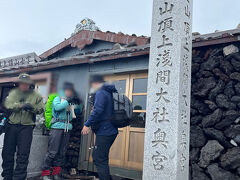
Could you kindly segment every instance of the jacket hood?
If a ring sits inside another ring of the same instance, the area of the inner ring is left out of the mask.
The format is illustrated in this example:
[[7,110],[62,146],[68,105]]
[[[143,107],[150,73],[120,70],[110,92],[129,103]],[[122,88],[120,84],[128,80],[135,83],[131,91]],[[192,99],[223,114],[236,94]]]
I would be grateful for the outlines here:
[[107,83],[103,84],[102,89],[108,91],[110,93],[116,93],[117,92],[117,88],[116,90],[115,85],[109,84],[105,84]]

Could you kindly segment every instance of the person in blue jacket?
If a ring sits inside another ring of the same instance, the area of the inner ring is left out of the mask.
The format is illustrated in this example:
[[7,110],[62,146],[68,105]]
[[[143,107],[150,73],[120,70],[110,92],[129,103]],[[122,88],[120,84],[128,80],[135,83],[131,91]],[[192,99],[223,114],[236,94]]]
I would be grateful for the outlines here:
[[93,152],[93,160],[95,165],[96,165],[99,177],[100,180],[111,180],[110,174],[109,167],[109,153],[110,149],[116,138],[118,133],[118,129],[111,123],[111,119],[113,114],[113,98],[112,93],[117,92],[117,91],[114,85],[110,85],[105,83],[103,77],[99,75],[95,75],[91,77],[91,87],[95,93],[94,106],[92,111],[82,130],[82,134],[85,135],[89,133],[90,127],[96,135],[96,140]]
[[57,180],[61,179],[60,174],[63,164],[64,166],[65,155],[68,145],[70,134],[68,133],[72,130],[72,126],[71,122],[73,118],[76,118],[76,111],[81,113],[82,105],[76,95],[73,84],[68,82],[63,84],[63,92],[58,96],[54,98],[52,105],[52,114],[51,129],[50,133],[48,149],[44,162],[42,169],[42,180],[50,180],[51,172],[52,170],[52,176]]

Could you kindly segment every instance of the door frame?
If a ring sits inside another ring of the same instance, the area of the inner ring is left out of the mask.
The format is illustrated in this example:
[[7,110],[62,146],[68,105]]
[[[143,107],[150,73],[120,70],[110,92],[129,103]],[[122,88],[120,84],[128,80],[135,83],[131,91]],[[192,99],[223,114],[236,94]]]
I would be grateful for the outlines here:
[[[138,170],[142,170],[143,164],[144,163],[133,162],[129,161],[129,156],[130,140],[130,136],[131,132],[141,133],[145,133],[145,128],[139,128],[133,127],[127,126],[129,127],[121,128],[118,130],[123,133],[122,141],[121,160],[114,160],[110,159],[110,164],[125,168],[129,168]],[[106,75],[105,77],[105,81],[109,81],[109,82],[113,81],[122,80],[126,80],[126,90],[125,95],[132,101],[133,96],[136,95],[147,95],[147,91],[146,93],[133,93],[134,78],[135,79],[147,78],[148,77],[148,73],[147,72],[143,73],[142,72],[140,73],[134,73],[122,74]],[[139,111],[134,111],[137,112],[146,112],[146,110],[137,110]]]

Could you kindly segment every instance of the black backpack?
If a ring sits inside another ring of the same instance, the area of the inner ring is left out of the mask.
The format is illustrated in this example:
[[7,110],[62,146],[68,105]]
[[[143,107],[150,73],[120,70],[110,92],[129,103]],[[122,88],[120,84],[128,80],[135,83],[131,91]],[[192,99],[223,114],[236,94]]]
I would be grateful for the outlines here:
[[114,110],[113,111],[113,115],[111,121],[111,122],[114,126],[118,128],[122,128],[130,125],[131,123],[132,118],[133,110],[132,102],[130,101],[128,97],[123,94],[115,93],[113,93],[113,106]]

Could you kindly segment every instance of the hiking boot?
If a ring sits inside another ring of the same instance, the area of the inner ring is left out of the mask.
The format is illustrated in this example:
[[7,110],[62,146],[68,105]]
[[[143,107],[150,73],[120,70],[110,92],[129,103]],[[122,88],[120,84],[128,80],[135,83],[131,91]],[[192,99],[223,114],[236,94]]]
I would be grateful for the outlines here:
[[41,176],[41,180],[54,180],[50,177],[52,176]]
[[52,177],[54,177],[54,180],[63,180],[60,175],[56,175]]

